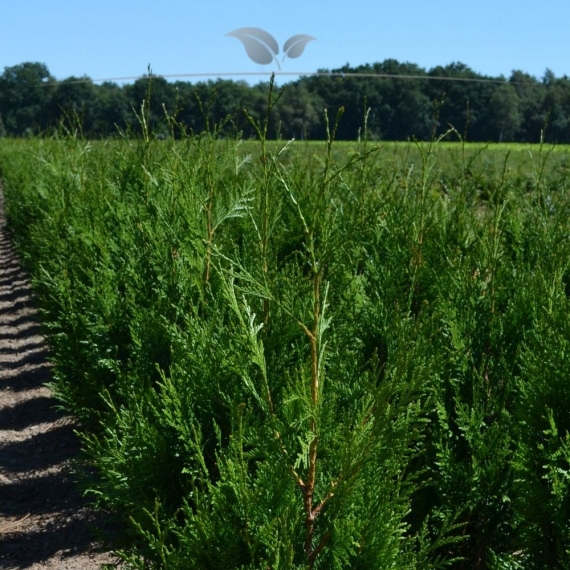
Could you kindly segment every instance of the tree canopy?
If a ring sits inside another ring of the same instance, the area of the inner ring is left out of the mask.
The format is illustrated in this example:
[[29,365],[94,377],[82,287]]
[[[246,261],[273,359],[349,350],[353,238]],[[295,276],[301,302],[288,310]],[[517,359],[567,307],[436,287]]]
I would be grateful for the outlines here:
[[[457,62],[427,70],[415,64],[388,59],[383,62],[329,70],[319,70],[318,74],[287,83],[273,111],[269,137],[321,140],[325,137],[324,109],[333,116],[341,105],[346,110],[337,132],[338,139],[353,140],[362,132],[366,118],[367,135],[372,139],[387,140],[428,139],[452,126],[470,141],[507,142],[537,142],[543,136],[547,142],[570,143],[570,77],[557,77],[549,69],[540,80],[520,70],[514,70],[508,78],[481,75],[462,63]],[[201,131],[208,124],[224,124],[222,134],[239,134],[247,138],[255,135],[242,109],[246,109],[254,118],[264,115],[267,105],[268,81],[251,86],[243,81],[218,80],[193,83],[182,81],[171,82],[159,76],[148,76],[123,86],[110,82],[96,84],[88,77],[71,77],[57,82],[44,63],[27,62],[4,69],[0,79],[0,136],[23,136],[50,132],[61,124],[81,130],[84,136],[95,138],[112,136],[122,129],[141,130],[137,118],[144,106],[150,129],[159,136],[176,136],[183,131]],[[176,120],[177,129],[172,129],[165,118],[167,114]],[[367,75],[356,78],[353,73]]]

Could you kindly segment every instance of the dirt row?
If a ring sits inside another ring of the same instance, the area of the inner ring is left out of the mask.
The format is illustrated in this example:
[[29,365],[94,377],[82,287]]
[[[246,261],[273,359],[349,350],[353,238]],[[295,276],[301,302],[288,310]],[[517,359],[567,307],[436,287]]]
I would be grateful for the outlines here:
[[22,269],[7,232],[2,191],[0,186],[0,569],[39,569],[95,570],[116,560],[94,540],[93,527],[99,523],[75,487],[70,461],[77,456],[79,445],[72,418],[66,417],[55,409],[56,402],[45,385],[51,379],[47,348],[34,306],[28,277]]

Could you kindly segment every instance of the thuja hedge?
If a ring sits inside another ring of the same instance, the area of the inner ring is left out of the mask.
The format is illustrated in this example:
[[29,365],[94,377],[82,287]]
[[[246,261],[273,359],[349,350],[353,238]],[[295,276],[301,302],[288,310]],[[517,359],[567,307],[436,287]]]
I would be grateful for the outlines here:
[[[508,152],[449,150],[444,183],[437,141],[404,148],[399,154],[359,141],[350,153],[334,153],[336,118],[329,121],[328,140],[320,150],[286,143],[268,148],[264,141],[264,124],[253,123],[261,140],[251,153],[244,153],[240,140],[218,140],[215,130],[179,141],[127,140],[93,144],[71,137],[53,140],[0,141],[0,163],[11,231],[32,275],[54,366],[54,389],[64,407],[80,420],[90,498],[117,517],[123,561],[135,568],[363,568],[562,568],[570,566],[569,486],[570,476],[570,209],[566,166],[549,169],[548,149],[536,147],[525,168],[511,174]],[[500,176],[486,177],[486,160],[499,165]]]

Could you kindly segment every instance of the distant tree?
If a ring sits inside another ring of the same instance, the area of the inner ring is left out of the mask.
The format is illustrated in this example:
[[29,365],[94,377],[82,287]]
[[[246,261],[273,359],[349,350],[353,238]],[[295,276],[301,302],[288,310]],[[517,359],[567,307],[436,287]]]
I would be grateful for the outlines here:
[[46,105],[55,87],[54,80],[45,64],[29,62],[6,68],[0,78],[0,111],[6,131],[10,135],[22,135],[27,131],[39,132],[47,127],[48,119],[45,113]]
[[319,96],[311,94],[305,81],[298,83],[292,83],[287,86],[277,106],[278,120],[277,128],[281,136],[288,139],[293,138],[303,140],[313,138],[313,133],[316,131],[323,120],[323,103]]
[[95,119],[97,92],[95,87],[89,78],[85,76],[78,78],[73,76],[57,83],[51,94],[50,100],[46,104],[47,117],[50,124],[55,125],[62,120],[70,129],[79,129],[86,134],[93,134]]
[[124,129],[133,115],[125,90],[115,83],[109,82],[105,82],[96,87],[96,99],[95,103],[93,133],[99,136],[107,136],[116,133],[117,129]]
[[[268,85],[261,83],[255,86],[251,87],[244,81],[237,82],[219,79],[214,82],[209,82],[210,92],[207,96],[211,99],[209,104],[210,122],[220,123],[230,117],[225,133],[232,133],[237,134],[241,131],[246,137],[253,136],[251,127],[242,110],[247,109],[249,113],[258,119],[265,115],[267,105]],[[277,121],[273,120],[273,127]],[[275,136],[274,132],[270,135]]]
[[182,81],[178,81],[173,84],[177,111],[176,118],[187,132],[201,132],[205,127],[205,121],[200,110],[199,100],[207,102],[210,96],[210,89],[207,83],[201,82],[194,84]]
[[[439,132],[443,132],[452,126],[462,133],[466,132],[469,140],[486,140],[488,127],[488,105],[494,87],[492,83],[481,82],[478,80],[497,79],[478,74],[463,63],[456,62],[445,66],[437,66],[429,71],[428,75],[433,78],[442,78],[428,81],[425,88],[430,100],[437,102],[439,110]],[[448,82],[443,78],[451,78]]]
[[[150,131],[157,133],[167,131],[165,110],[170,114],[175,113],[175,91],[172,85],[165,78],[150,76],[137,80],[133,84],[123,87],[128,103],[133,110],[140,116],[144,112]],[[133,121],[132,125],[134,132],[140,132],[141,126],[137,121]]]
[[519,108],[521,115],[521,123],[515,139],[524,142],[536,142],[540,140],[541,132],[545,125],[547,117],[544,107],[544,98],[546,91],[545,86],[539,82],[536,78],[519,70],[514,70],[511,74],[509,81],[513,86],[519,99]]
[[[383,133],[382,138],[393,140],[406,140],[412,137],[421,140],[429,139],[434,122],[433,104],[425,90],[426,81],[421,79],[393,78],[379,80],[377,84],[379,97],[382,103],[372,123],[374,129]],[[371,67],[375,72],[380,74],[425,77],[427,72],[422,68],[409,62],[401,63],[391,58],[381,63],[376,63]]]
[[216,129],[224,122],[223,134],[243,134],[246,138],[252,135],[251,127],[241,109],[247,109],[249,113],[258,116],[261,108],[267,104],[266,89],[262,87],[260,92],[257,86],[250,86],[244,81],[235,82],[228,80],[219,79],[215,81],[200,82],[193,84],[182,82],[175,82],[177,115],[177,120],[187,131],[200,132],[207,128],[211,130]]
[[543,82],[546,88],[546,92],[543,102],[543,107],[547,120],[547,125],[545,135],[546,140],[550,142],[561,143],[570,143],[570,80],[567,76],[557,79],[551,71],[547,70]]
[[522,116],[519,107],[519,98],[513,85],[506,83],[496,87],[491,97],[489,105],[489,122],[491,139],[498,140],[498,142],[509,141],[515,140],[515,136],[519,130]]
[[[537,142],[545,129],[546,141],[570,143],[570,78],[558,78],[548,69],[541,81],[521,71],[514,70],[509,78],[483,76],[459,61],[427,70],[415,64],[388,59],[380,62],[352,67],[348,64],[334,70],[320,69],[316,75],[288,83],[271,114],[268,136],[320,140],[326,137],[324,110],[328,110],[329,120],[333,122],[339,107],[345,107],[336,135],[340,140],[355,140],[362,131],[366,117],[369,138],[387,140],[430,139],[434,126],[438,135],[453,126],[471,141],[512,141]],[[269,82],[261,82],[255,85],[221,79],[193,84],[181,81],[172,83],[161,77],[151,75],[124,86],[108,82],[95,86],[88,77],[78,78],[72,77],[57,83],[44,64],[28,62],[5,69],[0,78],[0,135],[23,136],[55,127],[63,119],[93,137],[112,135],[118,129],[130,125],[133,133],[141,133],[141,125],[134,115],[143,113],[152,133],[179,136],[184,132],[198,132],[224,124],[218,135],[255,136],[255,131],[242,109],[260,121],[266,114]],[[166,115],[175,116],[178,127],[172,129]],[[357,78],[352,74],[367,74]]]

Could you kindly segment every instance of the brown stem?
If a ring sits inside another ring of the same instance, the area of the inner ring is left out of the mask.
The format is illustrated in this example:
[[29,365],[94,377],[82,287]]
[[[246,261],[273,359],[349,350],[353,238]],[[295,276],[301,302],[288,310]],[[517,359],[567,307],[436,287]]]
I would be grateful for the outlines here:
[[269,409],[269,411],[272,417],[274,414],[274,406],[269,385],[267,385],[267,398]]
[[329,492],[322,500],[313,511],[315,517],[318,516],[324,507],[328,502],[334,495],[334,493],[333,492]]
[[264,323],[264,331],[266,335],[268,331],[269,313],[269,300],[264,298],[263,303],[263,309],[264,315],[263,319]]
[[[303,480],[298,474],[292,465],[290,464],[289,469],[295,481],[302,491],[304,492],[306,486]],[[289,458],[289,455],[286,450],[282,440],[279,432],[275,432],[275,436],[279,443],[282,452],[286,458]]]
[[309,560],[311,559],[313,553],[312,542],[314,531],[314,526],[316,518],[312,509],[313,490],[307,487],[306,485],[304,495],[304,504],[306,515],[305,524],[307,531],[305,541],[305,553]]
[[318,341],[316,327],[314,327],[310,338],[311,360],[311,393],[313,406],[314,405],[315,407],[318,401],[319,379],[318,345]]
[[[307,482],[304,492],[304,505],[306,516],[305,524],[306,528],[305,551],[309,561],[314,560],[315,554],[313,547],[314,528],[317,517],[324,504],[319,505],[317,509],[313,509],[313,499],[316,480],[318,440],[316,419],[312,417],[310,424],[312,438],[309,448],[309,465]],[[319,396],[319,335],[318,331],[320,316],[320,280],[321,274],[319,270],[315,270],[313,274],[313,285],[314,297],[312,330],[303,327],[309,339],[311,356],[311,389],[312,405],[316,408]]]
[[207,285],[209,282],[210,276],[211,254],[211,246],[209,245],[207,246],[206,265],[204,275],[204,283]]
[[214,229],[212,225],[212,211],[214,196],[213,183],[210,187],[210,190],[206,209],[207,227],[208,240],[207,244],[206,261],[206,265],[204,275],[204,284],[207,285],[210,279],[211,255],[211,251],[213,242],[214,233]]
[[318,555],[324,548],[328,542],[330,538],[330,533],[328,532],[323,535],[323,536],[319,543],[312,553],[309,558],[309,566],[311,569],[314,567],[314,563]]

